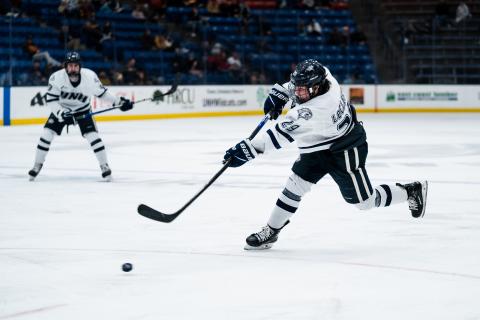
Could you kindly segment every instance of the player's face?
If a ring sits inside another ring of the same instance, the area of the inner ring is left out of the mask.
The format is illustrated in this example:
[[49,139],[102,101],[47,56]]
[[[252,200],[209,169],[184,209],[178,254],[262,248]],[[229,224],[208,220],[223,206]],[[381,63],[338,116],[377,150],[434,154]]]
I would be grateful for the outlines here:
[[80,65],[77,63],[68,63],[66,66],[66,71],[69,77],[72,82],[75,82],[79,80],[80,69]]
[[307,87],[303,86],[296,86],[294,92],[296,96],[301,103],[308,101],[310,98],[310,94]]
[[66,70],[68,74],[78,74],[80,70],[80,65],[76,63],[68,63],[66,67]]

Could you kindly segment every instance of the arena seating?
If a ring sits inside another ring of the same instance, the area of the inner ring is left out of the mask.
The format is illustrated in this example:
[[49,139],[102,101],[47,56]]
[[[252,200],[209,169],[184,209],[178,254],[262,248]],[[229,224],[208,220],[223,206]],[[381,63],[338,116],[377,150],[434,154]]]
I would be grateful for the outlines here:
[[[174,51],[150,50],[143,49],[141,45],[141,37],[145,29],[149,29],[155,34],[167,35],[188,52],[192,52],[202,64],[210,53],[201,45],[207,40],[220,43],[227,52],[235,51],[239,53],[244,68],[250,73],[256,72],[266,74],[270,82],[286,80],[294,63],[307,58],[316,58],[328,67],[341,82],[354,73],[360,82],[372,83],[376,81],[376,74],[368,46],[364,44],[331,45],[328,41],[330,32],[335,28],[340,29],[347,26],[351,32],[356,30],[356,25],[349,10],[322,9],[318,10],[282,9],[274,9],[276,1],[247,1],[251,6],[249,22],[245,28],[240,18],[211,15],[205,8],[198,8],[202,18],[197,30],[198,34],[196,38],[183,37],[188,33],[188,16],[193,9],[189,7],[167,7],[164,22],[145,22],[134,18],[128,10],[118,13],[96,13],[96,23],[102,27],[107,21],[111,22],[114,39],[102,43],[101,49],[90,47],[80,51],[85,66],[97,70],[122,70],[129,58],[136,58],[138,68],[146,70],[153,84],[173,78],[175,72],[172,63],[178,53]],[[59,19],[58,8],[59,0],[23,0],[22,9],[27,17],[0,17],[0,75],[12,68],[13,74],[28,73],[32,65],[31,59],[22,48],[27,37],[31,36],[42,51],[48,51],[53,58],[61,61],[66,50],[63,43],[59,40],[62,24],[80,31],[86,21],[79,19]],[[239,78],[227,73],[209,69],[203,65],[204,77],[184,76],[181,82],[190,83],[249,83],[248,74]],[[308,23],[312,19],[316,19],[322,25],[322,34],[317,36],[307,35],[299,30],[299,25]],[[86,42],[82,33],[82,43]],[[264,45],[259,48],[260,41]]]
[[390,37],[396,38],[399,45],[395,50],[405,53],[402,57],[406,72],[405,78],[407,82],[418,83],[457,84],[480,83],[480,40],[478,36],[480,21],[477,17],[480,12],[480,3],[473,1],[465,1],[471,11],[471,16],[455,24],[455,10],[460,1],[446,0],[445,4],[449,7],[449,16],[441,21],[435,10],[440,1],[421,0],[387,0],[382,2],[383,10],[387,21],[385,30],[390,31]]

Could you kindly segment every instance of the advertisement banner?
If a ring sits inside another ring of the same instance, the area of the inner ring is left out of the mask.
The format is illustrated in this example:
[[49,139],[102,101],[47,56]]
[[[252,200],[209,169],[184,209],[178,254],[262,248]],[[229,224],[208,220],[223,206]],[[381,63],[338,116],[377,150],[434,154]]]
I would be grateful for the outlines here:
[[470,85],[383,85],[378,87],[378,107],[380,111],[392,109],[417,109],[412,111],[434,110],[442,109],[447,111],[453,109],[470,109],[480,108],[479,90],[480,86]]
[[5,88],[1,88],[0,93],[0,125],[3,125],[4,123],[4,92]]
[[[269,86],[179,86],[173,94],[164,97],[156,102],[148,101],[140,103],[127,113],[116,110],[104,114],[122,116],[142,115],[202,113],[213,112],[217,113],[239,111],[260,111],[263,107],[263,103],[268,94]],[[12,110],[11,117],[16,120],[38,118],[46,119],[50,112],[46,102],[46,87],[12,87],[11,98]],[[165,92],[171,87],[165,86],[109,86],[109,92],[116,96],[123,96],[133,101],[151,97],[156,89]],[[98,111],[110,107],[109,103],[93,96],[91,101],[92,111]]]
[[354,105],[357,110],[362,111],[374,111],[376,106],[375,105],[375,85],[342,85],[342,91],[348,101],[349,100]]
[[[179,86],[173,94],[164,97],[159,101],[154,102],[148,101],[137,104],[132,111],[126,112],[115,110],[98,115],[95,119],[102,120],[129,120],[210,116],[262,114],[263,105],[271,86],[267,85],[200,85],[198,86]],[[345,85],[341,87],[344,94],[360,112],[447,112],[480,111],[480,86],[469,85]],[[50,112],[45,100],[47,87],[12,87],[10,91],[10,118],[12,124],[44,123]],[[157,90],[164,92],[169,90],[170,86],[111,86],[108,91],[116,96],[125,96],[133,101],[153,97],[153,93]],[[92,111],[98,111],[111,107],[109,103],[93,97],[91,101]],[[1,116],[4,117],[3,106],[3,90],[0,90]]]

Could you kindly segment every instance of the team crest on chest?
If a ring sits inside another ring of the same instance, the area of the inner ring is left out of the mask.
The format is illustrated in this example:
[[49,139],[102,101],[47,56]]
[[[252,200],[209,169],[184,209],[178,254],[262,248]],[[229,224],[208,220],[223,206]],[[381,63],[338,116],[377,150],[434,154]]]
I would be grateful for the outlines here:
[[313,115],[310,109],[308,108],[302,108],[298,110],[297,109],[298,115],[298,117],[307,120],[311,119]]

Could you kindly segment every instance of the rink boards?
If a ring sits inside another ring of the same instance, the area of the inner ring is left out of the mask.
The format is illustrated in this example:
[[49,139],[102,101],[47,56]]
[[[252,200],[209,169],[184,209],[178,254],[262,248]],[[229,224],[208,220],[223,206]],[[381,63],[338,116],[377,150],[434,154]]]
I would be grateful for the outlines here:
[[[105,121],[200,117],[262,114],[263,103],[271,86],[247,85],[214,85],[201,86],[179,86],[176,92],[157,102],[146,102],[136,105],[134,109],[126,113],[116,110],[96,116],[96,120]],[[356,107],[359,112],[480,112],[480,85],[343,85],[343,91],[346,96]],[[0,92],[0,124],[5,125],[30,124],[39,124],[44,122],[50,113],[45,101],[46,87],[4,87]],[[155,90],[167,91],[170,86],[112,86],[108,88],[114,95],[127,97],[133,101],[152,97]],[[94,97],[92,103],[92,110],[97,111],[111,106]]]

